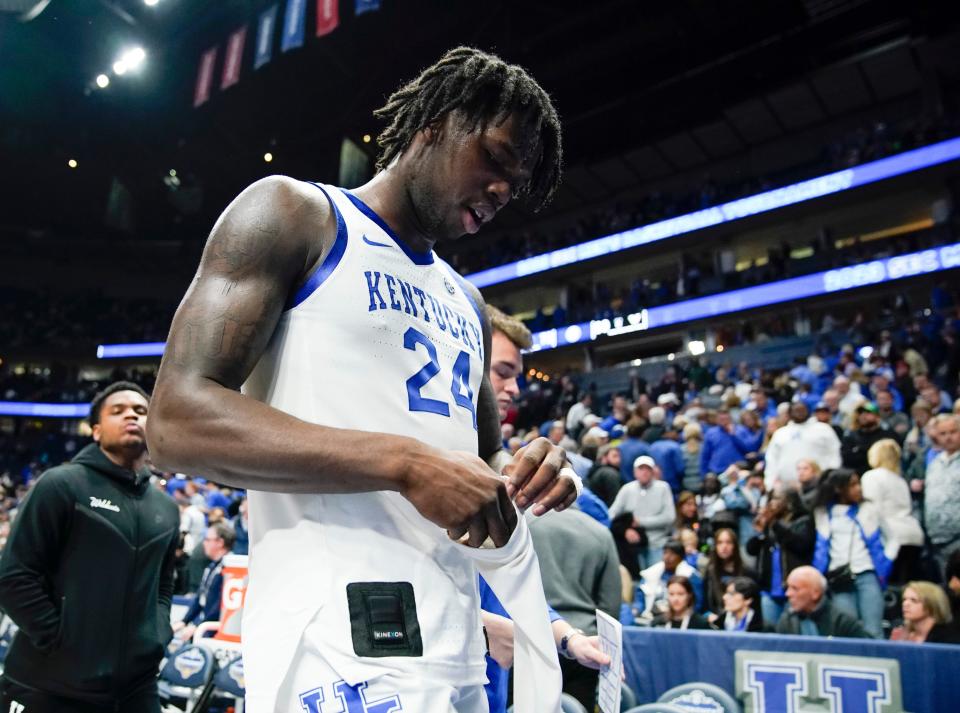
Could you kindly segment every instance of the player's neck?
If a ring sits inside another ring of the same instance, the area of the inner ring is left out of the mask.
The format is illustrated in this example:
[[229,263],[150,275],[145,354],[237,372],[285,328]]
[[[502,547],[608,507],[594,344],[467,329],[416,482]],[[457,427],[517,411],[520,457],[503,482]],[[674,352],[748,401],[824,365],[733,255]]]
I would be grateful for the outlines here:
[[352,192],[371,208],[411,250],[422,253],[431,251],[436,241],[429,237],[421,226],[407,189],[407,183],[401,175],[397,165],[393,164],[385,170],[380,172],[364,185]]

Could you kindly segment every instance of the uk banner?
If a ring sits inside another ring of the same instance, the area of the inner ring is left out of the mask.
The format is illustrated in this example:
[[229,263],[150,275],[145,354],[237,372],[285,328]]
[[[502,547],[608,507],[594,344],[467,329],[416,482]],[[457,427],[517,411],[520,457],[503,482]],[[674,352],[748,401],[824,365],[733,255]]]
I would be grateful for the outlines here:
[[338,11],[338,6],[339,0],[317,0],[317,23],[316,36],[319,37],[329,34],[337,27],[339,22]]
[[230,35],[227,45],[224,64],[221,83],[221,89],[225,89],[235,84],[239,81],[247,28],[245,25]]
[[355,5],[355,14],[358,16],[365,13],[380,10],[380,0],[356,0]]
[[284,24],[281,45],[281,50],[285,52],[302,46],[304,42],[305,21],[306,9],[306,0],[288,0],[285,12]]
[[214,47],[204,52],[200,61],[195,89],[193,106],[198,107],[203,104],[209,99],[218,48]]
[[269,8],[260,14],[257,29],[255,53],[254,65],[254,69],[258,69],[270,61],[272,57],[272,53],[278,7],[276,4]]

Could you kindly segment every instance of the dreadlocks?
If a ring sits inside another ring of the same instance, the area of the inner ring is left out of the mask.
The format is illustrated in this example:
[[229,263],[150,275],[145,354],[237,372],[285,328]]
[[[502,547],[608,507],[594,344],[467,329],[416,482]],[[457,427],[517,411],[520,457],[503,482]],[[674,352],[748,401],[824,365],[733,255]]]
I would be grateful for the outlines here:
[[534,209],[538,210],[549,200],[559,184],[562,158],[560,121],[549,96],[521,66],[508,64],[496,56],[470,47],[458,47],[445,53],[438,62],[427,68],[415,79],[399,88],[373,115],[390,123],[376,139],[383,150],[376,167],[381,171],[409,147],[416,133],[456,110],[461,115],[464,127],[470,132],[485,129],[489,123],[500,124],[513,113],[520,123],[523,137],[530,139],[540,150],[528,184],[518,187],[518,194],[527,198]]

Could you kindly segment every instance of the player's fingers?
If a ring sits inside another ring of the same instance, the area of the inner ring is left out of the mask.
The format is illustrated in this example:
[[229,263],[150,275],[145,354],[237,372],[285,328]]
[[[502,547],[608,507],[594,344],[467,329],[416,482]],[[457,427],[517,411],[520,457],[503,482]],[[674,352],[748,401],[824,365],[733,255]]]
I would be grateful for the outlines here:
[[563,450],[557,449],[546,452],[536,472],[521,489],[516,499],[517,505],[522,508],[526,508],[532,503],[538,500],[546,489],[547,493],[557,482],[557,475],[565,462]]
[[[466,542],[467,545],[474,548],[479,548],[486,540],[488,536],[488,527],[484,514],[479,514],[471,520],[469,531],[469,535]],[[489,505],[484,510],[489,509]]]
[[512,535],[518,523],[518,514],[515,506],[505,488],[498,490],[498,503],[501,515],[507,528],[507,540]]
[[503,469],[503,474],[508,476],[516,491],[522,490],[529,480],[537,471],[552,445],[547,439],[541,437],[533,441],[515,454],[512,461]]
[[460,541],[468,531],[469,523],[463,525],[448,529],[448,535],[452,540],[456,541]]
[[488,506],[484,509],[485,517],[485,528],[494,545],[499,548],[506,544],[510,536],[510,531],[505,521],[498,502]]
[[507,495],[511,498],[513,498],[518,489],[514,484],[512,478],[508,475],[513,471],[512,466],[517,459],[522,457],[528,447],[526,445],[518,449],[514,455],[512,461],[503,468],[502,473],[506,478],[506,489]]
[[576,489],[572,482],[567,478],[561,477],[555,482],[553,486],[546,491],[534,502],[533,513],[536,517],[552,509],[562,510],[569,506],[576,498]]

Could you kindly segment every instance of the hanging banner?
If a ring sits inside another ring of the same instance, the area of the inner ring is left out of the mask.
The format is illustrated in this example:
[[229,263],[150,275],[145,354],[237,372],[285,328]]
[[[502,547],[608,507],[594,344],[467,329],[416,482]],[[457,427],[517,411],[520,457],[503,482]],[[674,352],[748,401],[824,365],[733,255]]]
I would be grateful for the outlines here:
[[337,27],[339,22],[338,11],[339,0],[317,0],[317,23],[316,36],[319,37],[329,34]]
[[355,14],[359,16],[360,15],[369,12],[380,10],[380,0],[356,0],[355,5]]
[[254,69],[258,69],[270,61],[272,56],[273,41],[278,9],[278,5],[274,5],[261,13],[259,17],[255,50]]
[[247,27],[245,26],[230,35],[227,46],[226,51],[221,83],[221,89],[225,89],[235,84],[239,81],[246,35]]
[[195,89],[194,100],[193,107],[198,107],[204,103],[209,99],[214,69],[218,48],[214,47],[203,53],[200,61]]
[[306,0],[288,0],[285,13],[284,25],[281,46],[282,53],[300,47],[304,44],[304,38],[306,7]]

